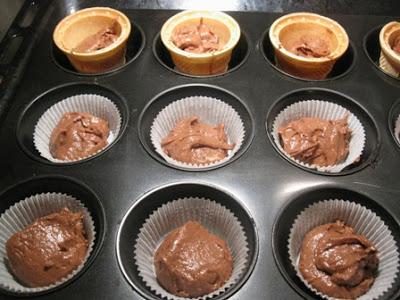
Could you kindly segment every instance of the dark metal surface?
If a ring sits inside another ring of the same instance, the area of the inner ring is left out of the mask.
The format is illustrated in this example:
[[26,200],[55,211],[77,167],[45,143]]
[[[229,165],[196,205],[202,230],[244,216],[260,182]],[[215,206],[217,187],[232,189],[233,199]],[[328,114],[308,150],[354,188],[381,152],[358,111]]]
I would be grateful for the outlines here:
[[[43,24],[47,22],[48,17],[54,8],[49,5],[50,0],[41,0],[37,2],[31,0],[24,3],[11,24],[0,43],[0,124],[12,100],[13,95],[21,77],[25,70],[26,65],[36,41],[41,32]],[[19,41],[16,48],[15,41]],[[4,59],[5,56],[9,59]]]
[[0,41],[2,40],[6,33],[8,29],[14,20],[20,9],[23,4],[24,0],[5,0],[1,3],[0,16]]
[[[57,7],[49,6],[46,17],[41,18],[42,30],[34,37],[36,42],[28,61],[26,71],[22,77],[0,130],[0,192],[18,182],[41,175],[65,175],[85,183],[98,197],[104,208],[107,227],[103,245],[90,267],[78,278],[59,290],[34,299],[142,299],[124,278],[118,266],[115,248],[116,234],[120,223],[127,210],[146,192],[172,182],[187,182],[211,184],[229,192],[246,206],[257,225],[259,240],[259,255],[254,270],[249,279],[230,299],[302,299],[280,273],[272,253],[272,229],[274,221],[281,209],[293,199],[300,199],[305,191],[332,188],[353,192],[339,194],[348,199],[368,205],[376,202],[376,207],[382,207],[382,213],[390,212],[398,224],[400,217],[400,190],[399,185],[400,149],[393,139],[388,126],[388,116],[392,105],[399,97],[399,81],[384,74],[374,67],[363,51],[363,38],[374,27],[394,19],[383,16],[331,16],[345,27],[357,53],[354,67],[345,75],[336,79],[320,82],[301,81],[280,73],[265,60],[260,45],[263,32],[280,15],[269,13],[254,13],[236,12],[230,13],[239,23],[249,41],[249,55],[245,63],[236,70],[226,75],[210,78],[195,78],[179,75],[162,66],[154,56],[152,49],[153,41],[166,19],[176,12],[170,11],[123,9],[129,18],[142,27],[146,38],[146,44],[141,54],[127,66],[111,74],[100,76],[79,76],[65,71],[54,63],[51,57],[53,29],[60,19],[71,12],[71,8],[105,4],[104,1],[85,1],[82,6],[76,0],[65,6],[59,1]],[[254,121],[254,138],[248,150],[235,161],[218,169],[202,172],[187,172],[169,167],[152,158],[141,145],[138,135],[138,117],[150,100],[159,93],[176,86],[195,83],[215,85],[232,92],[246,104]],[[305,171],[292,165],[279,155],[269,141],[265,127],[266,116],[273,103],[284,94],[297,89],[313,87],[325,88],[340,92],[355,100],[370,114],[378,129],[381,140],[379,150],[373,162],[357,172],[344,176],[323,176]],[[116,92],[127,101],[129,120],[126,130],[118,142],[102,155],[83,163],[65,166],[48,165],[32,158],[18,145],[16,134],[17,121],[26,107],[38,96],[51,89],[72,82],[103,86]],[[43,184],[40,191],[57,191],[57,185]],[[30,190],[21,185],[20,192],[15,194],[16,201]],[[7,209],[11,202],[0,199],[0,213]],[[120,8],[132,2],[118,1],[114,4]],[[393,1],[390,11],[384,11],[389,14],[396,13]],[[0,294],[0,299],[15,299],[4,294]],[[287,251],[284,247],[279,250],[283,257]],[[326,195],[318,191],[316,195]],[[277,235],[280,240],[286,237]]]
[[[105,6],[111,6],[122,9],[200,9],[234,11],[258,11],[282,13],[282,12],[309,11],[318,13],[335,14],[354,14],[385,15],[400,15],[400,3],[396,0],[383,0],[379,1],[373,0],[217,0],[219,1],[211,0],[196,1],[186,0],[118,0],[110,2],[109,0],[96,1],[96,5]],[[75,11],[87,6],[91,5],[89,0],[83,1],[73,0],[67,1],[60,1],[59,5],[65,11]]]

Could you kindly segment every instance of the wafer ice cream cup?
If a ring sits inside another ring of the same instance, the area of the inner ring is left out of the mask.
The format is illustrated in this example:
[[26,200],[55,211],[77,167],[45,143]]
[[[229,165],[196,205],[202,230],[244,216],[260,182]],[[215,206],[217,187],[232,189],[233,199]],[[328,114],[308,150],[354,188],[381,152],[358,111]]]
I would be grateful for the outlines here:
[[173,295],[168,292],[158,283],[154,267],[154,256],[158,247],[168,233],[190,221],[196,221],[202,224],[207,230],[216,235],[226,242],[231,252],[233,260],[233,269],[231,277],[228,280],[221,288],[205,296],[189,299],[208,299],[223,293],[240,280],[244,273],[248,259],[248,241],[243,228],[240,222],[230,210],[210,199],[194,197],[187,197],[168,202],[153,212],[145,222],[140,230],[134,246],[134,259],[140,276],[148,288],[154,293],[161,298],[170,300],[187,299]]
[[305,235],[315,227],[329,223],[333,223],[338,220],[353,228],[357,234],[364,235],[376,248],[379,261],[378,271],[373,284],[367,293],[357,298],[360,300],[372,300],[377,299],[390,289],[398,276],[399,268],[399,255],[398,246],[395,241],[390,229],[375,212],[359,204],[346,200],[336,199],[318,201],[304,209],[296,218],[291,228],[288,243],[288,251],[290,260],[298,276],[307,287],[317,295],[325,299],[336,300],[336,299],[328,296],[315,289],[312,285],[304,279],[298,267],[298,263],[302,244]]
[[391,65],[383,54],[382,50],[380,53],[379,62],[379,67],[386,73],[395,77],[399,77],[400,73],[399,71],[398,71]]
[[395,22],[395,21],[387,24],[382,28],[379,35],[379,39],[381,51],[379,62],[380,68],[387,73],[393,76],[398,77],[400,73],[400,53],[395,52],[392,48],[396,40],[399,39],[400,33],[400,22]]
[[[347,50],[349,43],[349,39],[345,30],[340,24],[333,20],[317,14],[300,12],[302,13],[294,13],[285,15],[276,20],[271,26],[269,32],[269,37],[274,48],[277,64],[286,72],[292,75],[303,78],[317,80],[325,79],[331,71],[336,62]],[[329,51],[328,55],[320,57],[303,57],[289,51],[291,45],[306,35],[311,35],[324,41],[328,47]]]
[[[43,193],[34,195],[18,202],[5,211],[0,217],[0,255],[2,259],[0,261],[0,287],[6,291],[18,294],[30,295],[52,289],[72,279],[83,268],[93,249],[96,233],[94,223],[91,215],[87,208],[83,205],[81,201],[71,196],[60,193]],[[66,207],[72,212],[83,212],[84,216],[83,223],[88,244],[87,254],[80,265],[68,275],[60,280],[48,286],[38,287],[33,288],[22,285],[11,273],[8,266],[8,260],[6,250],[6,243],[12,235],[24,229],[39,218],[54,213],[59,212]]]
[[[55,104],[45,111],[36,124],[33,134],[33,140],[35,148],[43,158],[55,163],[69,163],[75,161],[82,160],[97,154],[107,148],[117,137],[120,131],[121,125],[121,115],[116,105],[109,99],[103,96],[92,94],[81,94],[79,95],[71,96]],[[89,113],[108,122],[110,133],[107,140],[108,144],[106,147],[91,155],[74,160],[61,160],[53,157],[50,151],[50,139],[52,133],[62,118],[64,114],[69,112]]]
[[[117,68],[125,63],[126,44],[131,31],[131,24],[127,16],[117,10],[106,7],[93,7],[84,9],[66,17],[58,23],[53,34],[53,40],[56,45],[68,58],[71,63],[78,72],[92,74],[105,72]],[[87,38],[111,26],[115,26],[117,38],[111,45],[96,51],[90,52],[83,52],[77,49],[78,45]]]
[[[164,45],[168,50],[176,67],[180,72],[191,75],[210,75],[221,74],[227,71],[231,57],[232,51],[238,42],[241,34],[240,28],[237,22],[231,17],[225,13],[214,11],[199,11],[184,11],[173,16],[165,22],[161,30],[161,39]],[[172,37],[176,31],[185,26],[197,26],[201,19],[219,39],[222,47],[216,51],[204,53],[196,53],[188,52],[177,47],[172,41]]]
[[[243,122],[239,114],[228,104],[218,99],[204,96],[192,96],[175,101],[171,103],[159,112],[153,122],[150,132],[151,141],[157,153],[169,163],[175,166],[180,167],[199,170],[213,166],[217,166],[230,160],[241,147],[246,133]],[[197,116],[200,122],[212,125],[224,124],[228,143],[235,145],[233,149],[228,151],[227,155],[224,159],[208,164],[197,165],[179,161],[172,158],[166,154],[162,148],[162,141],[176,125],[179,121],[192,116]]]
[[[274,120],[272,128],[272,136],[275,144],[280,151],[287,157],[298,164],[307,168],[314,169],[322,172],[333,173],[337,173],[359,160],[363,152],[366,140],[365,130],[362,124],[352,112],[337,104],[330,102],[319,100],[306,100],[291,104],[279,113]],[[346,116],[351,135],[349,143],[349,152],[346,158],[334,165],[328,166],[321,166],[313,164],[309,164],[301,161],[290,155],[285,151],[281,143],[279,133],[279,128],[293,121],[306,117],[319,118],[325,120],[336,120],[345,118]]]

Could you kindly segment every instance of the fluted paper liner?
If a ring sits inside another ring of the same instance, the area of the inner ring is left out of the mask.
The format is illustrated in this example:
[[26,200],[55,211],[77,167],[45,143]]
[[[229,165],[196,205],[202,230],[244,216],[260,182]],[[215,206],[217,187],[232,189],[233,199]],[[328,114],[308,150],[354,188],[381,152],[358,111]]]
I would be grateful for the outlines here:
[[[34,145],[42,157],[43,157],[54,163],[67,163],[82,160],[97,154],[107,148],[115,140],[119,133],[121,125],[121,118],[120,113],[116,105],[106,97],[94,94],[80,94],[65,99],[51,106],[41,117],[36,124],[33,136]],[[62,160],[54,158],[50,152],[50,138],[53,131],[58,124],[64,114],[70,112],[88,113],[108,121],[110,132],[108,139],[108,145],[101,150],[91,155],[74,160]]]
[[[89,257],[94,245],[96,233],[92,216],[88,210],[80,201],[73,197],[62,193],[42,193],[24,199],[18,202],[5,211],[0,217],[0,287],[10,292],[24,294],[32,294],[48,290],[60,285],[74,277],[83,267]],[[68,275],[62,279],[48,286],[31,288],[23,285],[12,275],[7,265],[6,243],[13,234],[22,230],[39,218],[57,212],[61,211],[65,206],[73,212],[83,212],[84,216],[83,222],[87,240],[88,240],[88,248],[87,253],[79,267],[78,267]]]
[[395,137],[398,143],[400,143],[400,115],[399,115],[396,120],[395,125],[394,131]]
[[390,230],[378,215],[365,207],[359,204],[350,201],[338,199],[331,199],[317,202],[304,209],[297,217],[291,229],[288,242],[288,251],[291,262],[297,273],[297,275],[307,287],[324,299],[335,300],[335,298],[329,297],[321,293],[312,287],[302,276],[298,268],[298,263],[302,242],[307,233],[317,226],[329,223],[333,223],[337,220],[343,221],[347,225],[353,228],[357,233],[365,236],[377,249],[377,254],[379,261],[379,265],[377,275],[373,284],[367,293],[357,298],[360,300],[371,300],[376,299],[381,296],[391,288],[397,276],[399,268],[399,256],[398,247]]
[[395,77],[399,77],[400,73],[389,63],[383,53],[381,51],[379,61],[379,67],[385,72]]
[[195,197],[188,197],[169,202],[163,205],[151,214],[142,226],[134,247],[134,251],[135,263],[138,269],[139,275],[150,290],[159,296],[169,300],[188,299],[173,295],[168,292],[158,284],[154,267],[154,256],[158,247],[169,232],[183,225],[190,220],[197,221],[203,225],[207,230],[226,241],[233,257],[233,269],[232,274],[228,281],[219,289],[207,295],[193,299],[207,299],[222,293],[239,281],[243,274],[248,260],[248,242],[242,226],[239,221],[230,210],[219,204],[208,199]]
[[[161,156],[169,163],[176,166],[193,169],[201,169],[222,164],[232,158],[241,147],[245,136],[245,129],[240,115],[228,104],[218,99],[204,96],[192,96],[171,103],[159,112],[153,122],[150,133],[152,143],[157,153]],[[234,149],[230,150],[225,158],[219,161],[209,164],[190,164],[178,161],[168,156],[162,149],[161,142],[177,124],[181,120],[192,116],[198,116],[200,122],[216,126],[221,123],[225,125],[225,132],[227,136],[228,143],[235,144]]]
[[[355,115],[345,108],[337,104],[330,102],[318,100],[306,100],[304,101],[297,102],[287,107],[278,114],[273,123],[272,132],[273,139],[278,148],[284,155],[302,166],[324,172],[333,173],[337,173],[358,160],[361,156],[364,148],[366,137],[364,127]],[[349,145],[349,152],[346,159],[334,165],[321,167],[313,164],[304,163],[285,152],[281,144],[278,131],[280,127],[285,125],[292,121],[305,117],[313,117],[328,120],[335,120],[344,118],[347,114],[348,118],[348,124],[351,134]]]

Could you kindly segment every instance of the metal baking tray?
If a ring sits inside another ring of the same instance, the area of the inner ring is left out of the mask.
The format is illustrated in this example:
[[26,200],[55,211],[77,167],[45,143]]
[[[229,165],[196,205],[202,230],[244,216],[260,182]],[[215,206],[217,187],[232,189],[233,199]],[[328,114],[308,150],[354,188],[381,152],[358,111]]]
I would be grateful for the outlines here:
[[[186,76],[175,71],[168,54],[160,41],[159,32],[162,24],[177,11],[122,9],[132,22],[133,32],[128,42],[127,64],[115,71],[96,76],[78,74],[52,43],[52,33],[55,25],[71,11],[49,4],[39,11],[29,35],[30,52],[17,54],[19,71],[5,74],[6,93],[1,94],[0,163],[0,213],[19,200],[39,192],[62,192],[74,195],[85,203],[93,215],[98,236],[94,250],[87,264],[74,279],[51,291],[38,295],[34,299],[157,299],[138,276],[133,259],[133,243],[143,222],[151,212],[166,202],[183,196],[196,196],[210,198],[229,208],[240,220],[248,237],[250,258],[243,278],[226,293],[214,299],[317,299],[299,280],[289,262],[286,243],[290,227],[297,214],[310,203],[325,199],[341,198],[362,204],[377,213],[391,229],[398,244],[400,240],[399,220],[400,216],[400,145],[395,140],[393,132],[394,121],[400,113],[399,94],[400,81],[383,73],[376,65],[379,54],[378,35],[380,27],[395,18],[380,16],[327,15],[339,22],[347,31],[351,41],[349,49],[337,64],[330,77],[321,81],[302,80],[283,73],[275,66],[273,52],[268,39],[268,28],[280,14],[260,12],[230,12],[241,26],[242,37],[234,52],[228,72],[224,75],[209,77]],[[151,122],[160,109],[172,101],[194,95],[200,95],[216,97],[232,105],[242,117],[246,131],[246,137],[241,149],[232,160],[218,167],[200,171],[190,171],[169,166],[152,148],[149,137]],[[339,103],[353,112],[363,122],[367,137],[365,150],[359,162],[338,174],[330,175],[301,168],[285,158],[273,144],[269,133],[274,116],[285,106],[297,100],[318,99]],[[35,124],[43,112],[54,103],[69,96],[83,93],[95,93],[106,96],[118,106],[123,120],[120,134],[108,150],[83,161],[60,165],[42,159],[33,146],[32,138]],[[398,277],[393,288],[380,299],[397,299],[400,294],[400,281]],[[15,299],[19,298],[1,291],[0,299]],[[119,262],[124,264],[125,275],[120,269]],[[122,219],[123,225],[117,238]]]

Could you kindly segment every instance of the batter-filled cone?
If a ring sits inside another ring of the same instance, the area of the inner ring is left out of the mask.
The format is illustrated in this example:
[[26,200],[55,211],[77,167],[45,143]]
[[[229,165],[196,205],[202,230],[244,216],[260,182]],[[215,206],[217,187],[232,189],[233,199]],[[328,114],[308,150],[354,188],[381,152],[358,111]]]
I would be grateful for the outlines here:
[[380,68],[387,73],[393,76],[398,77],[400,72],[400,52],[395,52],[394,48],[400,49],[400,22],[390,22],[383,27],[380,32],[379,39],[381,50],[380,58],[379,63]]
[[[105,72],[117,68],[125,63],[126,44],[131,31],[131,24],[127,16],[117,10],[106,7],[93,7],[81,10],[73,14],[68,16],[59,22],[53,33],[53,39],[55,44],[67,57],[76,70],[82,73],[92,74]],[[112,44],[104,48],[98,50],[87,52],[82,51],[79,46],[84,40],[108,28],[111,29],[116,38]]]
[[269,37],[274,48],[277,64],[286,72],[292,75],[306,79],[311,79],[318,80],[325,79],[331,71],[337,60],[344,54],[348,47],[349,41],[347,34],[343,27],[333,20],[316,14],[308,13],[294,13],[283,16],[275,21],[271,26],[269,32]]
[[[168,50],[176,67],[180,72],[191,75],[211,75],[226,73],[231,57],[232,51],[238,42],[241,34],[239,25],[234,19],[225,13],[214,11],[183,11],[168,19],[164,24],[161,30],[161,38],[164,45]],[[196,28],[201,22],[208,26],[211,31],[219,38],[219,49],[212,52],[198,53],[188,52],[177,47],[172,40],[172,37],[176,32],[184,27]]]

